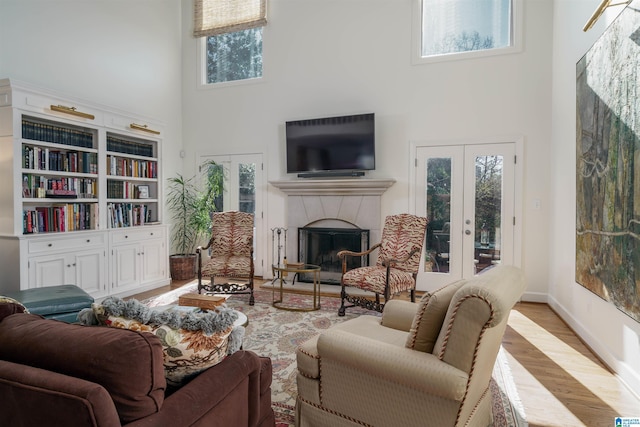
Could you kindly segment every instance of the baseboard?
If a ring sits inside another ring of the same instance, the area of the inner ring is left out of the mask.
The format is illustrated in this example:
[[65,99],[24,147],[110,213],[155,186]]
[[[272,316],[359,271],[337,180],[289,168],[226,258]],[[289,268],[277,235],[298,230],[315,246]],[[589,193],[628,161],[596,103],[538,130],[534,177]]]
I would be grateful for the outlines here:
[[630,368],[627,363],[618,359],[607,347],[603,346],[597,338],[593,336],[587,328],[577,319],[561,304],[552,295],[548,295],[548,305],[560,318],[567,326],[598,359],[613,373],[630,392],[640,399],[640,375]]

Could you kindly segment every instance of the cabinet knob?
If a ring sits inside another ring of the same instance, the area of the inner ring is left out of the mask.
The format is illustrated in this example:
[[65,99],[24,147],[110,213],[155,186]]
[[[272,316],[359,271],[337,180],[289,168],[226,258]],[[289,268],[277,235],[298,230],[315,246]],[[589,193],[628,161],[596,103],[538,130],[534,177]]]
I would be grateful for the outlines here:
[[89,239],[87,239],[86,242],[89,243],[92,241]]
[[50,243],[49,242],[48,247],[52,247],[53,245],[54,244]]
[[153,236],[154,234],[155,233],[151,232],[150,235]]
[[128,238],[130,236],[126,235],[125,234],[125,238]]
[[67,267],[71,267],[71,265],[69,264],[67,264]]

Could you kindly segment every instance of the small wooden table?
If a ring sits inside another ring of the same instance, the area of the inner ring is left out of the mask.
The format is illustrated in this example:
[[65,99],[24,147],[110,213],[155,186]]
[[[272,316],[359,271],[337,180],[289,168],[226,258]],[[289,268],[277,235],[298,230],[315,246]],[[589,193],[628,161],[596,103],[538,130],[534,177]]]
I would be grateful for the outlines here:
[[[303,264],[287,265],[282,264],[278,265],[273,265],[272,268],[274,272],[279,272],[279,299],[276,299],[276,287],[272,287],[272,304],[275,308],[291,311],[300,311],[305,312],[319,310],[320,308],[320,266],[311,264]],[[313,305],[307,308],[303,307],[293,307],[283,305],[283,290],[284,276],[291,274],[298,274],[298,278],[300,273],[309,273],[313,274]]]
[[179,306],[187,306],[198,307],[204,309],[214,310],[216,307],[221,305],[225,303],[227,298],[223,296],[207,295],[204,294],[190,293],[179,296]]

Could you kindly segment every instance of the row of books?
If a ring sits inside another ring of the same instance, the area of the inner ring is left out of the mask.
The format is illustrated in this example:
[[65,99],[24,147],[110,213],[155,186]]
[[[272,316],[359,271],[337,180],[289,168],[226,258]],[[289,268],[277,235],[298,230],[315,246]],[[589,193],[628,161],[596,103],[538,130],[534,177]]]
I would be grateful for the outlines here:
[[22,120],[22,138],[27,139],[48,142],[81,147],[93,148],[94,144],[93,134],[89,132],[53,125],[34,122],[27,120]]
[[70,151],[66,152],[57,150],[50,150],[49,148],[35,147],[23,145],[23,168],[27,169],[57,171],[93,174],[98,174],[98,157],[97,153]]
[[35,209],[23,211],[23,234],[29,234],[51,232],[63,232],[83,230],[92,230],[98,228],[98,206],[94,203],[71,203],[49,207],[36,207]]
[[152,212],[147,205],[142,204],[122,203],[107,203],[108,215],[108,228],[119,228],[137,226],[141,226],[152,221],[151,218]]
[[107,180],[107,198],[112,199],[145,199],[149,198],[149,185],[139,185],[126,181],[121,181]]
[[59,198],[63,197],[68,198],[76,197],[87,198],[97,198],[97,180],[90,178],[74,178],[58,177],[54,178],[29,174],[23,174],[22,181],[22,192],[23,198]]
[[107,170],[109,170],[109,174],[115,176],[139,177],[146,178],[157,178],[157,162],[151,161],[132,159],[128,159],[115,156],[107,156]]
[[107,151],[117,152],[122,153],[135,155],[147,157],[154,157],[153,149],[153,145],[129,141],[111,136],[107,136]]

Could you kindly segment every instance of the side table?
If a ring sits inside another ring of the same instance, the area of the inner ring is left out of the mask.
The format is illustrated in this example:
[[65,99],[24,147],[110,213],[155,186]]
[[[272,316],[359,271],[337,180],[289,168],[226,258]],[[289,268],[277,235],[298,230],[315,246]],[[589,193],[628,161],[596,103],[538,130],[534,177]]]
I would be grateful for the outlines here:
[[[319,310],[320,308],[320,266],[311,264],[293,265],[288,265],[281,264],[272,266],[273,271],[279,273],[279,298],[276,300],[276,287],[272,287],[272,304],[275,308],[291,311],[301,311],[305,312]],[[313,276],[313,303],[311,307],[294,307],[283,305],[283,288],[284,276],[290,274],[311,273]]]

